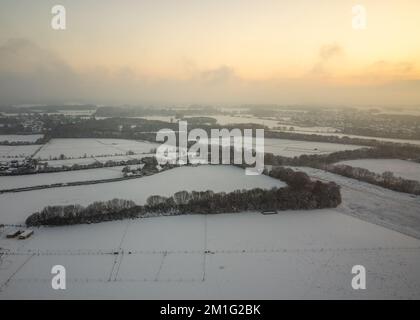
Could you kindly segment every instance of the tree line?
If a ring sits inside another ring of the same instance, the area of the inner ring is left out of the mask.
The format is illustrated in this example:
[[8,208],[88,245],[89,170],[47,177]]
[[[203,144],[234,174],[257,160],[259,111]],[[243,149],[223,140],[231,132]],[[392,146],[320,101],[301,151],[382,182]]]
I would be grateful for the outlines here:
[[49,206],[29,216],[26,220],[27,226],[54,225],[66,225],[86,223],[92,223],[129,218],[134,218],[163,215],[233,213],[247,211],[270,210],[305,210],[337,207],[341,202],[340,186],[332,182],[327,183],[311,180],[308,175],[302,172],[296,172],[289,168],[277,167],[269,172],[264,173],[274,178],[279,179],[287,183],[287,187],[281,188],[274,188],[267,190],[259,188],[248,190],[237,190],[228,193],[224,192],[216,193],[212,191],[180,191],[169,197],[158,195],[153,195],[148,198],[145,205],[137,205],[132,201],[117,199],[104,202],[96,202],[86,207],[78,205],[56,206]]
[[354,167],[342,164],[338,164],[336,165],[327,165],[324,169],[330,172],[369,183],[377,185],[389,189],[400,192],[410,193],[411,194],[420,195],[420,182],[413,180],[406,179],[399,177],[395,177],[393,173],[388,171],[378,174],[370,171],[364,168]]

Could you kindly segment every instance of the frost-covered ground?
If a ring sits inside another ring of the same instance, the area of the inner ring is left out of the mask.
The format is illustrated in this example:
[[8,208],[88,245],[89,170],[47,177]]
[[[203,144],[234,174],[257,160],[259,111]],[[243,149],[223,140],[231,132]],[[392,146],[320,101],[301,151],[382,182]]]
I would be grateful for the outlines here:
[[90,185],[74,186],[15,193],[8,193],[0,194],[0,223],[11,224],[23,223],[30,214],[50,205],[76,204],[87,205],[96,201],[109,200],[117,198],[132,200],[139,204],[144,204],[147,198],[152,195],[158,195],[169,196],[180,190],[199,191],[212,190],[216,192],[230,192],[238,189],[267,188],[286,186],[283,182],[266,176],[247,176],[241,168],[227,166],[210,166],[180,167],[150,176],[116,182]]
[[52,184],[57,183],[64,183],[96,180],[118,178],[123,176],[122,170],[125,166],[118,166],[114,167],[80,170],[64,172],[46,173],[29,175],[9,176],[0,176],[0,190],[16,188],[20,188]]
[[41,134],[35,134],[31,135],[0,135],[0,142],[4,141],[13,142],[35,142],[39,139],[43,137],[43,135]]
[[98,156],[94,157],[94,156],[83,158],[79,158],[59,160],[50,160],[46,161],[49,167],[54,167],[71,166],[75,164],[80,165],[88,165],[96,162],[105,163],[108,161],[126,161],[136,159],[140,159],[144,157],[150,157],[156,155],[149,153],[145,153],[143,154],[128,155],[116,156]]
[[[302,155],[325,154],[346,150],[353,150],[362,148],[366,148],[364,146],[341,144],[321,142],[317,142],[294,140],[271,138],[264,138],[264,140],[261,139],[253,139],[249,141],[253,144],[253,149],[258,144],[262,144],[262,141],[264,141],[264,152],[287,157],[297,157]],[[233,139],[231,137],[220,139],[215,138],[205,139],[201,139],[199,143],[206,144],[204,143],[218,144],[229,145],[229,141],[233,147]]]
[[22,159],[29,156],[31,156],[43,145],[28,145],[16,146],[0,145],[0,161],[7,161],[17,159]]
[[348,165],[354,167],[364,168],[370,171],[380,174],[384,172],[389,171],[393,173],[397,177],[401,177],[405,179],[415,180],[420,181],[420,163],[419,163],[397,159],[361,159],[359,160],[352,160],[339,162],[338,164],[343,164]]
[[[75,298],[208,299],[256,299],[303,298],[330,299],[353,298],[358,299],[381,298],[420,298],[420,240],[341,214],[337,209],[312,211],[284,212],[278,215],[265,216],[258,213],[251,213],[165,217],[120,221],[89,225],[36,229],[33,237],[27,240],[9,240],[0,238],[4,253],[0,270],[0,299],[27,298]],[[51,288],[51,268],[55,265],[62,265],[66,268],[67,290],[56,291]],[[351,270],[354,265],[364,265],[367,271],[367,290],[353,290],[351,286],[352,275]]]
[[[0,230],[1,263],[0,268],[0,299],[27,298],[64,298],[221,299],[328,299],[359,299],[420,298],[420,197],[414,197],[318,170],[302,167],[311,177],[339,183],[342,187],[343,202],[338,208],[306,211],[285,211],[275,215],[265,215],[255,212],[213,215],[192,215],[126,220],[87,225],[36,228],[33,236],[26,240],[5,239],[5,234],[11,227]],[[27,210],[25,200],[36,206],[35,198],[43,198],[44,203],[53,203],[57,196],[62,200],[69,198],[71,204],[75,199],[100,198],[106,193],[112,196],[121,192],[145,198],[148,193],[170,194],[181,189],[227,191],[240,187],[271,187],[279,182],[268,177],[258,177],[251,181],[237,168],[204,166],[179,168],[146,178],[132,180],[141,183],[142,188],[114,183],[93,186],[97,188],[108,185],[107,189],[95,191],[87,187],[51,189],[46,192],[33,191],[16,194],[17,198],[0,198],[1,208],[0,218],[18,222],[24,217],[19,212]],[[67,290],[58,291],[51,289],[51,267],[59,264],[66,267]],[[353,290],[351,285],[353,265],[363,265],[367,272],[367,290]],[[3,203],[12,210],[3,210]],[[10,207],[13,203],[20,211]]]
[[326,154],[346,150],[353,150],[363,148],[363,146],[330,143],[303,141],[281,139],[277,139],[265,138],[265,152],[287,157],[292,157],[299,156],[304,154],[308,155],[315,154]]
[[83,138],[75,139],[70,138],[66,139],[53,139],[43,146],[40,151],[36,153],[35,158],[45,159],[58,158],[62,155],[66,157],[72,157],[77,158],[86,156],[86,157],[106,155],[120,155],[125,154],[129,151],[136,153],[148,153],[152,149],[158,146],[158,144],[154,144],[146,141],[141,141],[118,139],[99,139]]
[[304,167],[298,167],[294,169],[306,172],[310,177],[324,181],[333,181],[340,185],[343,203],[340,206],[340,211],[344,213],[400,232],[420,239],[420,196],[411,195],[394,191],[353,179],[330,173],[322,170]]

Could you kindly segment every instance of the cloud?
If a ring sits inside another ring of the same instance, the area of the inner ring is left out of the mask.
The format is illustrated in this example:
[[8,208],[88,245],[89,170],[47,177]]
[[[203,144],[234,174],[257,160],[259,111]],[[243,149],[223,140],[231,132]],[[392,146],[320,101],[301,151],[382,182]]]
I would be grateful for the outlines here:
[[214,84],[224,84],[229,81],[235,78],[236,78],[235,72],[233,68],[226,66],[220,66],[220,67],[213,69],[200,72],[200,79],[207,83]]
[[26,39],[20,38],[16,38],[7,40],[4,45],[0,46],[0,72],[18,72],[27,73],[32,71],[59,72],[66,71],[64,72],[69,72],[70,68],[56,55],[50,51],[41,48],[34,43]]
[[331,44],[324,45],[320,48],[319,55],[320,59],[324,61],[328,61],[329,60],[336,56],[339,56],[343,54],[343,50],[342,47],[335,43]]
[[66,99],[78,94],[82,87],[82,79],[63,61],[51,51],[41,48],[32,42],[26,39],[10,39],[0,46],[0,103],[24,103],[32,101],[36,102],[41,101],[54,101],[57,96]]
[[320,48],[318,56],[317,61],[311,70],[310,74],[325,76],[329,74],[328,70],[328,66],[330,62],[331,61],[335,58],[342,56],[344,52],[343,48],[339,45],[335,43],[331,43],[333,44],[326,44],[322,46]]
[[[396,81],[387,85],[365,85],[339,86],[323,81],[311,74],[299,79],[286,79],[282,78],[253,81],[240,78],[234,68],[224,64],[210,69],[199,69],[193,61],[185,60],[186,76],[181,79],[174,77],[154,77],[143,75],[129,65],[112,69],[102,66],[93,66],[89,69],[75,70],[51,50],[40,47],[28,39],[10,39],[0,46],[0,104],[48,104],[72,102],[105,104],[152,104],[166,105],[199,103],[218,104],[268,103],[289,104],[399,104],[419,103],[420,99],[419,81],[402,82]],[[318,59],[313,72],[328,74],[328,68],[332,62],[343,54],[344,50],[337,44],[323,45],[319,50]],[[413,64],[403,62],[394,64],[378,61],[370,70],[387,68],[404,73],[412,73]]]

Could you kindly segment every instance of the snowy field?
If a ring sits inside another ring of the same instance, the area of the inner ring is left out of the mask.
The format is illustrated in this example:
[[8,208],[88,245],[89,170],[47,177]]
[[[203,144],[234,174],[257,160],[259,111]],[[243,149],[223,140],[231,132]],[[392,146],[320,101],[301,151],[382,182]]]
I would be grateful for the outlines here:
[[155,156],[155,154],[146,153],[144,154],[127,155],[117,156],[92,157],[71,159],[57,160],[50,160],[46,161],[49,167],[54,167],[71,166],[75,164],[82,165],[88,165],[96,162],[105,163],[108,161],[125,161],[137,159],[140,159],[144,157],[148,157]]
[[0,145],[0,161],[5,161],[12,160],[15,158],[24,158],[30,156],[31,156],[43,145],[32,145],[14,146]]
[[[247,115],[243,114],[244,115],[233,116],[235,115],[203,115],[187,116],[183,117],[188,121],[188,118],[197,117],[207,117],[215,119],[219,125],[223,126],[239,124],[257,124],[266,126],[270,129],[279,128],[280,126],[283,130],[278,131],[290,131],[291,126],[294,131],[298,131],[304,133],[323,133],[336,132],[337,130],[336,128],[328,127],[322,127],[318,126],[308,127],[299,126],[291,124],[284,123],[285,120],[290,120],[286,117],[282,117],[281,121],[274,118],[261,118],[255,117],[251,115]],[[170,123],[180,121],[173,116],[146,116],[144,117],[140,117],[149,120],[156,120]]]
[[29,175],[9,176],[0,176],[0,190],[16,188],[30,187],[34,186],[47,185],[57,183],[64,183],[84,181],[118,178],[123,176],[122,172],[123,166],[117,166],[115,167],[80,170],[64,172],[46,173]]
[[39,139],[43,137],[43,135],[41,134],[35,134],[31,135],[0,135],[0,142],[6,141],[11,142],[31,142],[31,143],[35,142]]
[[[98,224],[35,229],[35,234],[28,240],[20,240],[0,238],[0,243],[4,254],[1,258],[0,279],[0,299],[29,298],[74,298],[91,298],[190,299],[341,299],[420,298],[420,240],[341,214],[337,209],[310,211],[287,211],[277,215],[264,216],[259,213],[248,213],[162,217],[110,222]],[[51,288],[51,268],[55,265],[62,265],[66,268],[67,289],[56,291]],[[352,275],[351,270],[354,265],[363,265],[367,271],[367,290],[353,290],[351,286]]]
[[[338,208],[306,211],[283,211],[276,215],[263,215],[257,212],[211,215],[191,215],[124,220],[87,225],[36,228],[33,236],[26,240],[6,239],[5,235],[11,227],[0,228],[0,299],[30,298],[75,299],[86,298],[197,299],[420,299],[420,198],[392,191],[316,169],[298,167],[314,178],[339,183],[344,201]],[[182,189],[226,191],[243,188],[282,186],[281,182],[265,176],[245,176],[242,169],[226,166],[181,167],[148,177],[128,181],[91,186],[69,187],[0,195],[0,223],[21,223],[34,208],[49,204],[78,202],[84,204],[110,197],[132,198],[141,204],[150,194],[171,194]],[[67,290],[58,291],[51,289],[51,267],[59,264],[65,266],[67,275]],[[366,269],[367,290],[353,290],[351,286],[352,275],[351,270],[354,265],[363,265]]]
[[199,191],[212,190],[216,192],[229,192],[239,189],[268,188],[285,186],[284,182],[265,176],[247,176],[243,169],[230,166],[200,166],[198,167],[180,167],[150,176],[116,182],[90,185],[65,187],[14,193],[0,194],[0,224],[16,224],[23,223],[28,216],[34,212],[40,210],[49,205],[55,205],[76,204],[87,205],[95,201],[108,200],[115,198],[120,198],[134,201],[138,204],[144,204],[147,198],[152,195],[158,195],[169,196],[180,190]]
[[136,153],[147,153],[158,145],[144,141],[140,141],[120,139],[99,139],[83,138],[75,139],[70,138],[66,139],[53,139],[43,146],[43,147],[40,151],[36,153],[35,158],[45,159],[58,158],[63,154],[66,158],[75,158],[96,156],[109,155],[107,156],[125,154],[129,151]]
[[279,139],[265,138],[265,152],[287,157],[296,157],[301,155],[322,154],[326,154],[346,150],[353,150],[363,148],[363,146],[341,144],[320,142],[300,141],[295,140]]
[[393,172],[395,177],[400,177],[405,179],[414,180],[420,181],[420,163],[396,159],[362,159],[356,160],[343,161],[336,164],[342,164],[366,169],[373,172],[380,174],[387,171]]
[[351,216],[392,229],[410,236],[420,239],[420,196],[411,195],[394,191],[370,184],[317,169],[305,167],[291,167],[307,173],[311,178],[323,181],[332,181],[341,186],[342,203],[340,206],[340,211]]
[[[294,140],[271,138],[264,138],[264,152],[286,157],[297,157],[302,155],[325,154],[346,150],[353,150],[363,148],[367,148],[363,146],[340,144],[333,143],[317,142]],[[201,143],[206,144],[209,140],[211,144],[224,144],[228,145],[230,141],[233,147],[233,140],[230,136],[229,138],[217,139],[213,138],[200,140]],[[253,140],[253,149],[258,144],[262,143],[262,139]]]

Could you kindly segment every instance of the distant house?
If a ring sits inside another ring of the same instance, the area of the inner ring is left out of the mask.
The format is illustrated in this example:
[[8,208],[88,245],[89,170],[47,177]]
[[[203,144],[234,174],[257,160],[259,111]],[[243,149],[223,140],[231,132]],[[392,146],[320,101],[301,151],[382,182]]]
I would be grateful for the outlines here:
[[30,237],[34,232],[33,230],[28,229],[24,231],[18,236],[18,239],[26,239]]

